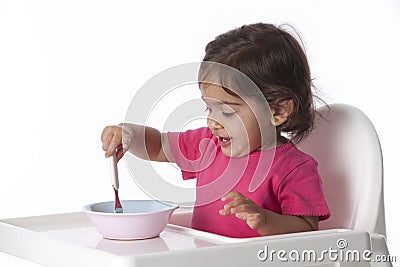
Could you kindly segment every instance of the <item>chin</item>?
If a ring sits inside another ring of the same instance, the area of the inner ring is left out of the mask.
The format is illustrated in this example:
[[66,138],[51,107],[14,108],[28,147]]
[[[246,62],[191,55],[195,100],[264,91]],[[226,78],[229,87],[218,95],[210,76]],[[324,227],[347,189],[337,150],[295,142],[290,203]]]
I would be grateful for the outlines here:
[[249,151],[232,151],[232,149],[228,148],[222,148],[222,151],[225,156],[234,158],[238,158],[243,157],[249,155]]

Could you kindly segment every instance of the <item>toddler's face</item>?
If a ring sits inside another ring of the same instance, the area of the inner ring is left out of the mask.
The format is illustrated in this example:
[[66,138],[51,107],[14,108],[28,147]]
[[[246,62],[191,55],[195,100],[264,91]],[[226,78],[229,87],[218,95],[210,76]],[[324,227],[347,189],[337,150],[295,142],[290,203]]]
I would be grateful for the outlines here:
[[[222,87],[212,84],[202,85],[200,87],[202,98],[206,104],[208,113],[207,123],[209,128],[217,139],[224,155],[231,157],[242,157],[247,155],[254,150],[271,147],[271,140],[275,140],[275,129],[271,123],[271,117],[268,109],[256,103],[256,101],[249,99],[244,100],[229,94]],[[262,131],[267,138],[261,136]],[[261,125],[256,121],[262,121]]]

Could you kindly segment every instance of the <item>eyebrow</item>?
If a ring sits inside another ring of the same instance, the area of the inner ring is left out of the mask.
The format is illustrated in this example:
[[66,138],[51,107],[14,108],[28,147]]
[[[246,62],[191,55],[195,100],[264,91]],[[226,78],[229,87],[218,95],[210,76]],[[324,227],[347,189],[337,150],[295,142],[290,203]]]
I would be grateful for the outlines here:
[[[240,103],[232,102],[220,101],[216,100],[218,103],[218,105],[233,105],[238,106],[243,104]],[[201,99],[205,102],[207,102],[205,98],[202,96]]]

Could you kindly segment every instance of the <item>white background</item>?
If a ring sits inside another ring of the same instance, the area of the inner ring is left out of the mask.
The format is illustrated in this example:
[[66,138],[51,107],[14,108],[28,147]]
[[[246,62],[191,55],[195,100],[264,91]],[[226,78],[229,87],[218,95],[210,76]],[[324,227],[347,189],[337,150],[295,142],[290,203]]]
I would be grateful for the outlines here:
[[[398,86],[400,54],[400,1],[393,0],[367,1],[224,1],[109,1],[95,0],[43,1],[0,1],[0,148],[0,218],[18,217],[79,211],[83,205],[112,198],[108,165],[101,149],[100,134],[104,126],[122,122],[129,104],[136,91],[146,80],[169,67],[202,59],[205,44],[221,33],[244,24],[257,22],[288,23],[294,26],[303,38],[310,62],[313,77],[327,103],[339,102],[351,104],[363,110],[373,122],[380,137],[384,155],[386,220],[389,249],[400,260],[400,217],[398,213],[399,194],[398,153],[400,146],[397,139],[398,129]],[[121,163],[121,198],[145,198],[130,177],[125,166]],[[36,266],[28,262],[0,253],[0,266]]]

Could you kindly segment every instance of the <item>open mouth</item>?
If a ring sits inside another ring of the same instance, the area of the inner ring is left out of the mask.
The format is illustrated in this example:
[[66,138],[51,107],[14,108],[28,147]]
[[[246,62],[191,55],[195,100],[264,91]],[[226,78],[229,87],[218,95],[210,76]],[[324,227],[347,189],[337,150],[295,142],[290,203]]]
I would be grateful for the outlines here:
[[224,147],[230,144],[232,140],[232,138],[226,137],[218,137],[218,142],[220,145],[220,146]]

